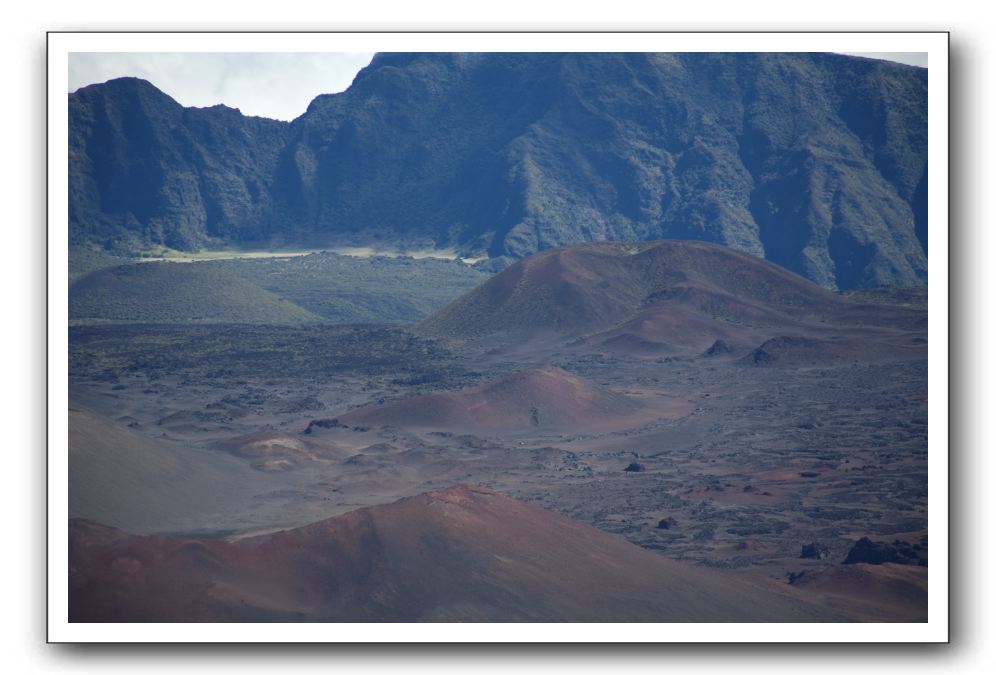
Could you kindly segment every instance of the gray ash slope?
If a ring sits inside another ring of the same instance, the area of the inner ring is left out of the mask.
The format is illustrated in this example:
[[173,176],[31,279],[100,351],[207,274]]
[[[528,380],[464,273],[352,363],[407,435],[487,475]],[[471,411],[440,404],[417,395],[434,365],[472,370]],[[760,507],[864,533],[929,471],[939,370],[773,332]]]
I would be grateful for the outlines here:
[[509,261],[552,247],[602,240],[693,239],[719,243],[764,257],[831,289],[919,285],[926,281],[926,69],[832,54],[379,54],[344,93],[317,97],[302,116],[290,123],[247,117],[229,108],[186,109],[148,83],[130,77],[70,93],[70,242],[126,250],[157,244],[185,250],[211,244],[267,246],[345,241],[444,246]]

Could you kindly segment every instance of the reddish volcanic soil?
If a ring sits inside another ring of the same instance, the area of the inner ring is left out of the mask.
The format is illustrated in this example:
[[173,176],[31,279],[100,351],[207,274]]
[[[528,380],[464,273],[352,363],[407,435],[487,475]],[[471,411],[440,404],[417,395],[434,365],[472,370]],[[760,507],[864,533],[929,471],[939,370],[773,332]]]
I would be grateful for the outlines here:
[[750,584],[722,571],[699,568],[662,557],[609,533],[483,488],[458,486],[350,513],[296,529],[231,542],[155,536],[135,536],[79,519],[70,522],[70,621],[472,621],[830,621],[847,619],[849,615],[783,583],[763,580]]
[[887,620],[885,616],[906,616],[908,621],[926,621],[928,571],[926,567],[888,563],[875,565],[862,563],[846,565],[835,565],[813,570],[807,570],[793,581],[793,587],[812,592],[824,594],[830,602],[848,607],[855,611],[866,611],[868,616]]
[[552,366],[545,366],[516,373],[493,383],[460,391],[431,393],[384,405],[363,407],[341,416],[341,420],[354,424],[488,431],[512,431],[556,430],[587,431],[629,428],[663,417],[674,417],[691,411],[692,405],[680,401],[658,402],[652,406],[626,395],[620,394]]
[[540,252],[513,265],[424,321],[421,329],[430,334],[454,338],[477,338],[494,335],[539,346],[555,334],[574,339],[574,348],[642,358],[671,354],[698,355],[719,338],[729,343],[738,358],[757,355],[758,362],[794,365],[851,360],[914,358],[925,354],[924,345],[912,339],[926,329],[926,313],[910,308],[861,302],[838,295],[767,261],[717,245],[700,242],[668,240],[637,245],[605,242]]

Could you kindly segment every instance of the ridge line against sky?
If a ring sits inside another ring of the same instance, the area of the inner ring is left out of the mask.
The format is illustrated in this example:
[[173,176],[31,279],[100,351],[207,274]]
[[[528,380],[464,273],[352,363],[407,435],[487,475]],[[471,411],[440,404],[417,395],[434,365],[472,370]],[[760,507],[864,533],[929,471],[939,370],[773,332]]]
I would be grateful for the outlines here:
[[[291,121],[305,112],[310,102],[318,95],[336,93],[346,90],[358,71],[368,65],[373,56],[372,52],[314,53],[228,53],[176,52],[110,53],[71,53],[69,61],[69,93],[85,86],[125,76],[138,77],[147,80],[183,105],[189,107],[206,107],[222,104],[239,109],[243,114]],[[852,52],[846,54],[894,61],[923,67],[927,66],[925,53]]]

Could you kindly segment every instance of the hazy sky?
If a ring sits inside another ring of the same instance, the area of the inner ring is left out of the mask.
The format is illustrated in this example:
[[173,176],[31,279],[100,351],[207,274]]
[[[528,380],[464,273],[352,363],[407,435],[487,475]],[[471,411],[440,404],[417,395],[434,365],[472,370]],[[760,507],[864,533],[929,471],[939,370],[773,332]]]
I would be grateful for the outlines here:
[[927,52],[843,52],[841,53],[857,56],[896,61],[902,63],[922,67],[927,67]]
[[221,103],[241,110],[243,114],[290,120],[304,113],[311,100],[319,94],[340,92],[348,88],[357,72],[371,61],[372,53],[71,53],[69,61],[69,90],[74,91],[82,86],[124,76],[140,77],[147,80],[185,106],[205,107]]
[[[370,62],[373,53],[195,53],[191,52],[149,53],[72,53],[69,60],[69,90],[123,76],[136,76],[147,80],[185,106],[205,107],[222,103],[241,110],[243,114],[290,120],[302,114],[316,95],[346,90],[359,70]],[[925,67],[927,54],[923,53],[900,53],[867,52],[854,55],[882,58]]]

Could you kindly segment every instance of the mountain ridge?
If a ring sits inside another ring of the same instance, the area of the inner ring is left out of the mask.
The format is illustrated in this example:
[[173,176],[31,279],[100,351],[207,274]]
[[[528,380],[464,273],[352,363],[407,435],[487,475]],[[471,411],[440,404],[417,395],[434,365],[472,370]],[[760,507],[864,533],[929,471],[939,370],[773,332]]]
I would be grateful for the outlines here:
[[131,78],[85,88],[70,95],[70,232],[73,245],[123,249],[159,244],[187,250],[214,242],[267,244],[389,241],[443,247],[495,258],[500,266],[540,250],[598,240],[698,239],[760,255],[832,289],[922,285],[926,279],[926,70],[834,54],[580,54],[380,54],[358,74],[347,91],[317,97],[292,123],[246,117],[231,108],[184,108],[151,86]]

